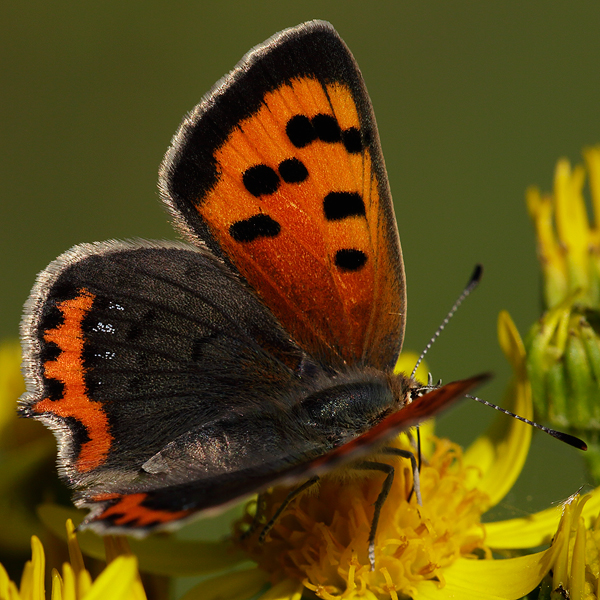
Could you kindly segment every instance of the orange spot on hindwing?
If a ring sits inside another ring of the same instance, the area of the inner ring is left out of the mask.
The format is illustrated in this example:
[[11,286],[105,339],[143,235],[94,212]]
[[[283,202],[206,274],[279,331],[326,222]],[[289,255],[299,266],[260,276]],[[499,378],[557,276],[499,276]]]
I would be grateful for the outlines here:
[[52,392],[52,397],[48,396],[33,406],[35,412],[52,414],[64,419],[69,427],[79,430],[80,448],[74,464],[76,470],[83,473],[91,471],[104,463],[108,455],[112,440],[107,416],[100,403],[93,401],[88,395],[85,380],[85,367],[83,353],[85,340],[82,328],[82,321],[92,308],[94,295],[85,289],[81,289],[75,298],[57,303],[57,307],[63,317],[57,327],[43,331],[43,339],[46,344],[54,346],[58,354],[45,362],[43,366],[47,386]]

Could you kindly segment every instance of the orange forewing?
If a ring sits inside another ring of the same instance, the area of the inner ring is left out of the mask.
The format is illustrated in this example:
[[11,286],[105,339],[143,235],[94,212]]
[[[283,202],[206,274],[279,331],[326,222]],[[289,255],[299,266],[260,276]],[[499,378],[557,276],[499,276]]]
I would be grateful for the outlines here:
[[[342,131],[360,128],[361,124],[350,89],[338,83],[324,85],[312,77],[295,79],[266,94],[261,109],[239,124],[215,155],[219,177],[218,183],[196,206],[214,236],[241,273],[261,296],[295,340],[308,349],[323,348],[351,364],[360,361],[369,350],[382,344],[381,334],[399,335],[403,300],[397,289],[398,265],[390,257],[380,198],[369,149],[350,154],[341,141],[333,143],[316,139],[302,148],[295,147],[286,133],[286,124],[297,114],[313,119],[317,115],[332,115]],[[303,182],[281,182],[274,193],[255,196],[244,185],[242,175],[255,165],[266,165],[276,173],[283,162],[290,159],[300,160],[309,174]],[[364,204],[364,214],[329,221],[325,216],[323,200],[330,192],[349,192],[359,194]],[[231,226],[265,213],[281,226],[279,235],[240,242],[230,235]],[[336,252],[350,248],[364,253],[366,262],[357,269],[339,269],[335,263]],[[374,321],[379,327],[372,331]]]

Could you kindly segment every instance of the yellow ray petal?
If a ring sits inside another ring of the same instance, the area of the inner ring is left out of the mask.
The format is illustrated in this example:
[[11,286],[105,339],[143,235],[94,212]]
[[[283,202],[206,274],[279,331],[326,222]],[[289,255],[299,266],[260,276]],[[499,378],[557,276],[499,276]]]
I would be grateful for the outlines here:
[[555,173],[554,189],[556,226],[560,240],[566,249],[570,289],[586,288],[588,283],[588,246],[590,238],[590,231],[586,208],[582,192],[586,172],[580,164],[572,169],[567,159],[558,160]]
[[9,577],[5,569],[1,563],[0,565],[0,598],[3,600],[21,600],[21,597],[15,583],[9,579]]
[[267,574],[255,568],[230,572],[224,574],[204,581],[190,590],[183,596],[181,600],[246,600],[259,592],[267,584]]
[[85,569],[83,557],[77,539],[75,532],[75,527],[71,519],[67,519],[66,524],[67,543],[68,547],[70,563],[74,571],[77,575]]
[[43,546],[41,542],[36,536],[32,536],[31,542],[32,552],[32,565],[31,590],[29,597],[32,600],[45,600],[45,558]]
[[550,568],[557,549],[553,547],[543,552],[511,559],[491,560],[473,560],[461,558],[444,571],[445,586],[440,587],[435,582],[429,581],[419,584],[417,600],[447,600],[459,598],[463,600],[515,600],[524,596],[535,588]]
[[578,519],[576,536],[573,550],[570,577],[569,578],[569,590],[571,598],[584,598],[586,563],[586,538],[587,534],[583,519]]
[[589,184],[595,221],[594,225],[596,229],[600,225],[599,221],[600,217],[600,146],[584,148],[583,154],[587,165],[589,176]]
[[[515,419],[499,414],[487,431],[474,442],[464,454],[464,464],[475,467],[471,481],[479,490],[488,494],[492,506],[498,503],[510,490],[520,473],[527,456],[532,434],[531,427]],[[507,392],[503,406],[512,411],[528,419],[533,419],[533,410],[530,386],[525,376],[525,350],[517,329],[506,311],[501,311],[498,321],[498,333],[501,346],[515,373],[515,377]],[[483,473],[482,479],[477,478],[479,473]]]
[[[528,517],[495,522],[486,524],[486,542],[489,547],[497,550],[508,549],[524,549],[538,546],[549,543],[556,532],[563,512],[563,505],[558,505],[537,513]],[[596,488],[590,495],[589,499],[583,508],[582,515],[588,528],[600,511],[600,488]]]
[[7,573],[3,565],[0,563],[0,598],[4,599],[9,597],[9,586],[11,582]]
[[76,580],[75,575],[70,563],[63,563],[63,574],[62,578],[63,582],[63,587],[62,591],[63,595],[63,600],[76,600],[76,596],[77,592],[76,587]]
[[131,599],[134,586],[137,582],[138,573],[137,568],[137,559],[133,556],[120,556],[107,566],[94,583],[91,589],[85,596],[83,600],[105,600],[109,598],[112,600],[129,600]]
[[[51,593],[51,600],[63,600],[62,587],[63,589],[63,581],[59,573],[56,569],[52,569],[51,578],[51,586],[52,584]],[[0,598],[4,598],[3,597],[0,592]]]
[[564,249],[560,244],[557,238],[554,225],[554,204],[551,196],[547,195],[542,196],[537,188],[531,186],[526,193],[526,199],[528,210],[536,228],[537,252],[544,275],[544,292],[545,302],[548,307],[553,307],[565,297],[568,289],[567,270]]

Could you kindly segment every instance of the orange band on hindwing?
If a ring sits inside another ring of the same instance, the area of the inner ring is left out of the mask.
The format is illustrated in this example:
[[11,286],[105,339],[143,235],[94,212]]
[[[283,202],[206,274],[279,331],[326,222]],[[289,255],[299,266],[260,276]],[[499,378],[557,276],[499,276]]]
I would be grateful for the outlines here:
[[55,359],[46,361],[43,366],[45,378],[59,382],[62,392],[62,397],[54,399],[47,397],[37,403],[34,407],[36,413],[50,413],[65,419],[74,419],[85,428],[87,439],[82,444],[74,466],[80,472],[88,472],[103,464],[108,456],[112,440],[107,417],[100,403],[92,401],[88,396],[85,381],[85,367],[83,357],[84,341],[82,321],[92,308],[94,297],[88,290],[82,289],[74,299],[62,301],[56,305],[63,317],[62,323],[53,329],[46,330],[43,335],[45,342],[54,345],[61,351]]
[[143,501],[147,499],[149,495],[145,492],[125,495],[115,494],[102,494],[94,496],[92,500],[96,502],[119,500],[107,508],[93,520],[105,521],[106,520],[111,521],[114,525],[124,527],[142,527],[166,523],[184,518],[194,512],[189,510],[170,511],[150,508],[142,505]]

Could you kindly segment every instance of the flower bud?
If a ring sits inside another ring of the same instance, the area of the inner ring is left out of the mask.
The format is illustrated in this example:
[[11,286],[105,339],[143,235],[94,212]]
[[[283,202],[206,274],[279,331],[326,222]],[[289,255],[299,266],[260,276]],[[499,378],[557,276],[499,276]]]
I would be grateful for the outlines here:
[[[600,232],[595,222],[590,223],[587,212],[584,191],[586,170],[582,164],[572,168],[566,159],[561,159],[556,166],[553,194],[541,194],[535,187],[527,190],[527,206],[536,230],[538,256],[542,267],[544,314],[532,327],[526,339],[527,371],[532,387],[533,399],[537,417],[549,421],[552,426],[579,435],[594,446],[600,438]],[[591,205],[596,219],[600,212],[600,146],[584,150],[589,182]]]

